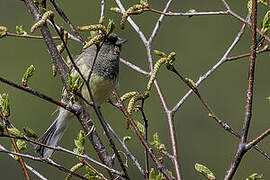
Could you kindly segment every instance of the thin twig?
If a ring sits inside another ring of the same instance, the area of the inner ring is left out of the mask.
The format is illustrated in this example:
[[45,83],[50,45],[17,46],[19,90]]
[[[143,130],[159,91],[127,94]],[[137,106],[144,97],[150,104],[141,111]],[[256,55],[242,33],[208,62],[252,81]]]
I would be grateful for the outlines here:
[[103,174],[98,171],[90,164],[86,161],[84,159],[83,163],[91,169],[99,176],[100,176],[100,178],[104,180],[108,180]]
[[[27,34],[22,34],[20,35],[15,33],[7,32],[6,36],[15,37],[25,38],[34,39],[43,39],[43,36],[38,36]],[[55,40],[60,40],[60,37],[51,37]]]
[[[147,53],[148,58],[149,68],[152,73],[153,70],[153,61],[151,53],[151,48],[152,42],[157,33],[157,32],[164,17],[164,16],[162,13],[156,23],[151,35],[149,38],[147,43],[145,43],[145,45]],[[165,7],[162,12],[164,13],[167,12],[168,9],[172,1],[173,0],[168,0],[168,2],[167,2]],[[136,30],[135,27],[134,29]],[[179,178],[178,175],[177,177]]]
[[130,180],[130,179],[127,172],[126,168],[123,162],[118,150],[117,149],[115,144],[111,136],[105,121],[103,116],[99,108],[98,110],[97,108],[98,112],[98,113],[101,118],[99,119],[104,130],[105,134],[106,135],[111,147],[112,147],[113,150],[119,162],[120,166],[122,169],[125,175],[124,174],[125,179]]
[[269,135],[270,135],[270,128],[265,131],[260,135],[253,140],[249,142],[246,146],[247,149],[249,149],[253,147],[261,141],[266,137]]
[[[226,58],[226,62],[229,61],[233,61],[238,60],[242,58],[249,57],[250,55],[250,53],[245,53],[247,54],[237,55],[239,56],[234,56]],[[270,48],[266,47],[268,48],[264,48],[256,51],[257,54],[260,54],[264,52],[269,52],[270,50]]]
[[[192,90],[197,96],[200,100],[204,106],[208,111],[209,112],[209,116],[213,118],[222,128],[230,133],[236,137],[240,139],[242,137],[237,133],[225,122],[220,119],[214,112],[211,108],[202,97],[197,88],[195,87],[194,87],[187,82],[184,77],[180,74],[174,69],[175,70],[171,70],[176,73],[180,78],[188,87],[192,89]],[[270,155],[269,155],[266,153],[256,145],[259,142],[254,142],[252,147],[267,158],[268,159],[270,160]],[[259,138],[264,138],[264,136],[268,136],[267,135],[263,133],[263,134],[259,136],[258,139],[253,141],[258,141],[262,140]],[[264,133],[268,133],[267,131]],[[263,137],[260,137],[261,136]]]
[[[73,40],[77,42],[82,43],[82,41],[73,35],[68,32],[67,33],[68,37],[66,38]],[[56,24],[55,25],[60,32],[61,27]],[[48,22],[51,26],[52,24],[52,22],[48,19],[47,20],[47,24]],[[59,38],[60,40],[60,37]]]
[[[140,107],[138,107],[142,115],[144,123],[145,135],[145,139],[148,143],[148,127],[149,127],[148,123],[148,119],[146,117],[144,110],[144,101],[143,99]],[[146,148],[145,151],[145,172],[146,170],[145,176],[146,180],[150,179],[149,178],[149,172],[150,168],[149,163],[149,158],[148,153]]]
[[50,0],[50,1],[58,13],[61,17],[66,23],[70,28],[77,38],[78,39],[79,39],[82,44],[85,44],[85,41],[83,39],[80,35],[76,28],[75,28],[71,22],[65,14],[64,11],[63,11],[55,0]]
[[173,0],[169,0],[166,4],[166,5],[162,12],[161,11],[161,15],[157,21],[151,35],[148,40],[149,44],[150,47],[151,45],[153,40],[156,35],[160,25],[170,5],[172,1]]
[[60,101],[57,100],[42,93],[29,87],[26,87],[13,82],[6,79],[2,77],[0,77],[0,82],[2,82],[11,86],[20,90],[24,91],[33,95],[47,101],[52,103],[65,109],[71,112],[75,113],[75,111],[70,107]]
[[[148,42],[147,41],[146,37],[145,36],[138,26],[137,25],[132,19],[131,17],[128,17],[127,20],[139,35],[143,42],[145,46],[146,46]],[[120,0],[115,0],[115,1],[120,9],[122,14],[124,14],[126,12]]]
[[55,146],[57,147],[51,146],[49,146],[45,144],[39,143],[41,142],[34,141],[28,138],[23,136],[24,137],[17,137],[9,135],[2,134],[0,137],[12,138],[16,139],[20,139],[31,143],[34,144],[40,145],[45,147],[49,149],[53,149],[54,151],[58,151],[67,153],[87,160],[95,164],[112,172],[121,176],[123,176],[123,174],[118,171],[115,170],[97,161],[85,154],[79,154],[64,148],[60,146]]
[[[26,168],[34,174],[39,178],[42,180],[49,180],[46,178],[42,175],[36,170],[30,166],[26,163],[25,164]],[[0,144],[0,149],[2,149],[6,151],[8,150]],[[14,155],[13,154],[9,154],[9,156],[16,160]]]
[[0,145],[0,152],[11,154],[23,157],[29,159],[36,161],[43,162],[44,162],[59,169],[60,170],[67,173],[72,173],[73,175],[85,180],[86,180],[88,179],[76,173],[71,171],[63,166],[58,164],[55,162],[49,159],[46,159],[38,157],[33,156],[26,154],[18,153],[6,150],[6,148],[4,148],[4,147]]
[[131,68],[138,72],[147,76],[150,76],[150,73],[137,66],[122,58],[120,58],[120,62],[121,62]]
[[[18,156],[18,161],[21,166],[22,169],[26,179],[29,180],[30,180],[30,177],[28,172],[24,161],[22,157],[20,156]],[[15,150],[15,152],[19,153],[20,152],[16,142],[14,138],[9,139],[11,140],[12,145]],[[9,121],[3,117],[4,125],[6,131],[9,136],[10,134],[10,133],[7,126],[5,125],[8,123],[5,123]]]
[[124,105],[122,103],[118,94],[116,90],[113,90],[113,94],[116,99],[118,104],[120,104],[120,108],[123,113],[127,119],[129,123],[133,128],[135,132],[139,138],[144,147],[146,148],[151,158],[152,158],[158,169],[167,179],[172,180],[172,178],[168,173],[167,169],[162,165],[156,156],[153,152],[148,143],[144,138],[143,136],[138,129],[135,123],[128,112]]
[[[228,11],[228,15],[229,14],[237,19],[242,22],[249,26],[251,29],[251,24],[248,17],[247,19],[246,17],[246,20],[239,15],[233,11],[231,9],[228,4],[225,0],[222,0],[223,3]],[[256,32],[260,34],[266,41],[270,42],[270,37],[268,36],[260,30],[256,28]]]
[[130,151],[123,141],[121,140],[117,134],[112,128],[108,122],[104,120],[104,121],[106,124],[106,125],[110,131],[111,131],[113,135],[124,149],[127,155],[133,162],[143,176],[145,176],[145,174],[144,170],[141,166],[136,158]]
[[221,0],[224,5],[226,8],[226,9],[230,10],[230,8],[228,4],[225,0]]
[[[197,87],[208,77],[213,73],[214,73],[216,69],[220,67],[226,60],[229,54],[239,41],[241,37],[244,32],[244,30],[246,26],[247,25],[243,24],[239,32],[233,42],[227,50],[223,56],[212,68],[199,78],[199,79],[195,84]],[[189,96],[191,95],[192,91],[193,90],[189,90],[176,105],[172,108],[172,112],[173,114],[177,112],[178,110]]]
[[227,15],[229,14],[228,11],[217,11],[201,12],[169,12],[171,11],[167,12],[163,12],[155,9],[149,8],[147,9],[150,11],[156,13],[161,14],[165,16],[189,16],[189,17],[193,16],[197,16],[208,15],[206,16],[213,15]]
[[100,0],[100,5],[101,9],[100,12],[100,16],[101,18],[104,17],[105,7],[105,0]]

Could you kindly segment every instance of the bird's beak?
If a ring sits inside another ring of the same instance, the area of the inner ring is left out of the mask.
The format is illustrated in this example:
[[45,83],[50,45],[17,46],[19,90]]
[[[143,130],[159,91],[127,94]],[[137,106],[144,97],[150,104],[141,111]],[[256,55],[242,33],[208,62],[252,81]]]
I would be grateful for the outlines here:
[[115,44],[118,45],[120,45],[128,41],[125,39],[119,38],[119,36]]

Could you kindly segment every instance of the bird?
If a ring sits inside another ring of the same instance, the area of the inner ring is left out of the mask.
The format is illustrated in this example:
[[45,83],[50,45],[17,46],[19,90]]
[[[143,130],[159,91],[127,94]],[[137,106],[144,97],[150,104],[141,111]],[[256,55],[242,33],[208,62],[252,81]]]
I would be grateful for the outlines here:
[[[126,40],[119,37],[116,34],[112,33],[104,37],[103,42],[100,47],[99,52],[97,45],[94,44],[87,48],[77,57],[75,61],[76,65],[82,73],[86,80],[92,68],[92,73],[89,82],[89,87],[90,87],[95,104],[99,107],[101,105],[111,96],[112,90],[116,85],[118,81],[119,73],[119,60],[121,49],[122,44],[126,42]],[[55,120],[49,127],[46,131],[37,141],[48,146],[56,147],[68,127],[69,122],[73,119],[73,114],[60,106],[57,118]],[[50,158],[55,150],[50,149],[36,143],[34,146],[35,151],[40,154],[44,158]],[[82,85],[81,94],[86,101],[90,102],[90,96],[86,85]],[[64,103],[68,103],[69,99],[68,100],[67,90],[63,88],[61,101]],[[72,78],[79,74],[78,73],[73,66],[70,74]],[[97,50],[98,53],[96,57]]]

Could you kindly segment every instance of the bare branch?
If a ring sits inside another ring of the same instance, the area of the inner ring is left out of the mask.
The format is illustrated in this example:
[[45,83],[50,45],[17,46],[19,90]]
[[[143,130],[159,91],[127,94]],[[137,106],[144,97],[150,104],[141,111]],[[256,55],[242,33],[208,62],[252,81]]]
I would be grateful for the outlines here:
[[[42,175],[36,170],[30,166],[26,163],[25,164],[26,168],[34,174],[39,178],[42,180],[47,180],[47,178],[46,178]],[[7,149],[0,144],[0,152],[2,148],[4,150],[7,151]],[[14,159],[16,157],[12,154],[10,154],[8,155]]]
[[160,25],[170,5],[172,1],[173,0],[169,0],[166,5],[162,12],[161,11],[161,15],[156,23],[156,24],[149,39],[148,38],[149,45],[150,47],[153,40],[156,35]]
[[71,22],[65,14],[64,11],[63,11],[55,0],[50,0],[50,1],[58,13],[61,17],[66,23],[70,28],[75,35],[77,39],[79,39],[82,44],[85,44],[85,42],[81,36],[80,35],[76,28],[75,28]]
[[252,115],[253,96],[254,82],[255,65],[256,55],[256,45],[257,37],[256,39],[257,13],[257,0],[252,0],[252,14],[251,12],[252,18],[251,17],[252,23],[251,41],[250,52],[250,56],[248,72],[248,84],[246,98],[245,112],[245,116],[243,124],[241,136],[237,151],[235,155],[234,159],[229,170],[228,170],[226,175],[224,179],[227,180],[231,180],[234,175],[244,155],[248,150],[246,147],[248,133]]
[[201,12],[170,12],[172,11],[167,12],[161,11],[150,8],[149,7],[149,11],[164,15],[165,16],[189,16],[187,17],[195,16],[199,16],[208,15],[206,16],[213,15],[227,15],[229,14],[228,11],[217,11]]
[[260,142],[266,137],[269,135],[270,135],[270,128],[268,129],[256,138],[250,142],[246,145],[246,148],[249,149],[253,147]]
[[[223,56],[210,70],[200,77],[198,81],[195,83],[197,87],[208,77],[213,73],[214,73],[216,69],[220,67],[226,60],[229,54],[239,41],[241,37],[244,32],[244,30],[246,26],[247,25],[243,24],[239,32],[233,42],[227,50]],[[173,114],[176,113],[181,106],[190,95],[192,92],[192,90],[188,91],[182,99],[173,107],[172,112]]]
[[150,73],[137,66],[122,58],[120,58],[120,62],[121,62],[131,68],[138,72],[147,76],[151,75],[150,74]]
[[172,177],[168,174],[167,170],[160,162],[157,158],[155,154],[153,152],[148,143],[144,138],[143,136],[138,129],[136,125],[132,119],[130,115],[125,107],[122,103],[118,94],[116,90],[115,91],[114,89],[113,94],[117,101],[121,106],[120,107],[121,111],[123,112],[125,116],[128,120],[129,123],[133,128],[135,132],[139,138],[144,147],[146,148],[149,154],[153,160],[154,162],[157,166],[158,170],[160,170],[163,175],[169,180],[172,180]]
[[6,153],[19,156],[29,159],[36,161],[43,162],[55,167],[62,171],[67,173],[71,173],[73,175],[85,180],[86,180],[88,179],[76,173],[71,171],[63,166],[58,164],[55,162],[49,159],[45,159],[33,156],[26,154],[18,153],[6,150],[6,148],[4,148],[4,147],[0,145],[0,152],[5,153]]

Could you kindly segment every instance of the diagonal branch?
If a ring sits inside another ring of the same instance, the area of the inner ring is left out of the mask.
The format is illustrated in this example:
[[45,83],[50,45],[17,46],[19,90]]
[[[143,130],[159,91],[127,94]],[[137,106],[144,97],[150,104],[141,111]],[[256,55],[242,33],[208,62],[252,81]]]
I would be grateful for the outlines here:
[[5,153],[6,153],[19,156],[29,159],[36,161],[43,162],[44,162],[59,169],[60,170],[67,173],[71,173],[73,175],[85,180],[86,180],[88,179],[76,173],[71,171],[63,166],[58,164],[55,162],[49,159],[46,159],[38,157],[33,156],[26,154],[18,153],[10,151],[9,151],[1,145],[0,146],[0,152]]
[[79,39],[81,43],[85,44],[85,42],[81,36],[80,35],[76,28],[75,28],[62,9],[60,7],[56,1],[54,0],[50,0],[50,1],[58,13],[70,28],[75,35],[77,39],[78,38]]
[[[39,178],[42,180],[49,180],[46,178],[42,175],[36,170],[27,164],[25,163],[26,168],[34,174]],[[4,150],[7,151],[7,149],[0,144],[0,152],[2,148]],[[14,155],[13,154],[9,154],[9,156],[16,160]]]

